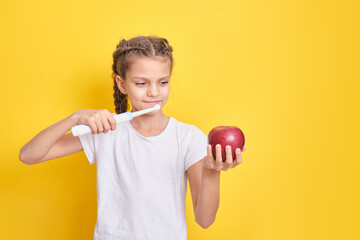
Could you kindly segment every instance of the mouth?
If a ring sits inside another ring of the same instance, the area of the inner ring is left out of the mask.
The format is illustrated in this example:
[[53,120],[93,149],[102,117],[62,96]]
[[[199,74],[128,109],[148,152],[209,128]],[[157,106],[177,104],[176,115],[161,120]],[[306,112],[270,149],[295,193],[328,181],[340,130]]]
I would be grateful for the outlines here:
[[154,104],[158,104],[162,101],[145,101],[145,103],[156,105]]

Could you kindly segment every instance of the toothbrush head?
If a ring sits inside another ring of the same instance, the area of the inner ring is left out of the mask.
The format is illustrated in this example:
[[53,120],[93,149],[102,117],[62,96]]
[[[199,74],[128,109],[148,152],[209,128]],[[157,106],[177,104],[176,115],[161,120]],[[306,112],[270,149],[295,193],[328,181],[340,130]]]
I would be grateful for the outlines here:
[[158,104],[157,104],[153,106],[155,107],[153,108],[156,110],[158,110],[162,107]]
[[159,110],[161,108],[159,104],[154,105],[152,108],[150,108],[134,112],[132,112],[132,116],[135,117],[148,113],[155,110]]

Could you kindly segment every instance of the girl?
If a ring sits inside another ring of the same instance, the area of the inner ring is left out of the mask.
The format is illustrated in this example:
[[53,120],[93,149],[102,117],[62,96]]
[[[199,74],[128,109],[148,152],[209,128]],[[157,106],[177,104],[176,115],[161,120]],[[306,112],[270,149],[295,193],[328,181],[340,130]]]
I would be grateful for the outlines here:
[[[162,108],[168,100],[170,89],[170,81],[173,65],[172,48],[166,39],[152,36],[140,36],[127,40],[121,40],[113,54],[113,61],[114,100],[116,113],[111,113],[105,109],[101,110],[87,109],[78,111],[40,132],[21,149],[19,158],[23,162],[30,165],[69,155],[83,150],[91,164],[97,162],[97,220],[94,232],[94,239],[187,239],[185,204],[188,177],[196,222],[203,228],[207,228],[214,222],[219,203],[219,190],[220,172],[236,166],[242,161],[240,148],[236,152],[236,159],[232,160],[230,145],[226,149],[226,162],[222,162],[220,145],[216,146],[216,161],[212,155],[211,146],[207,142],[207,136],[194,125],[186,124],[164,114],[161,109],[135,118],[129,122],[123,122],[116,125],[114,115],[128,111],[130,101],[133,111],[147,109],[158,103]],[[66,134],[74,125],[87,124],[93,132],[76,138],[70,133]]]

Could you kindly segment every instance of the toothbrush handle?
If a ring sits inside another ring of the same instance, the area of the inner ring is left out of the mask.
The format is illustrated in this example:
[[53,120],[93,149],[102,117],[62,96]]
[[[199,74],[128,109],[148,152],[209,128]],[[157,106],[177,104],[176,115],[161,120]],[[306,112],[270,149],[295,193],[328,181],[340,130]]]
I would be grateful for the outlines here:
[[[91,128],[87,125],[77,125],[71,128],[73,136],[78,136],[86,134],[91,133]],[[132,120],[133,116],[134,115],[130,112],[126,112],[114,116],[115,119],[117,124],[121,122],[129,121]]]

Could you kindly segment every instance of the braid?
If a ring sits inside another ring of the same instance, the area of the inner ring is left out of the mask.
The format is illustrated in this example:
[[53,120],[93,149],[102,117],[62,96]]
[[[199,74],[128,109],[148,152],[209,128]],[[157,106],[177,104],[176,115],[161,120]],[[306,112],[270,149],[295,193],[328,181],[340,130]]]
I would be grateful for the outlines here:
[[114,84],[113,89],[114,91],[113,96],[114,98],[115,112],[118,114],[125,112],[128,110],[128,99],[127,95],[123,94],[119,89],[117,86],[117,84],[115,78],[114,79]]
[[156,56],[167,57],[170,61],[170,75],[173,67],[173,60],[172,53],[173,49],[165,38],[161,38],[154,36],[138,36],[127,40],[123,39],[117,44],[116,49],[113,53],[112,76],[114,83],[113,89],[114,91],[113,95],[114,99],[115,109],[116,113],[119,114],[127,111],[129,106],[128,101],[128,96],[120,91],[115,80],[118,74],[125,82],[126,80],[126,73],[129,69],[132,63],[130,60],[131,56],[135,56],[156,57]]
[[122,51],[121,46],[127,42],[123,40],[117,45],[116,49],[117,48],[113,54],[113,66],[112,64],[113,75],[112,73],[114,85],[113,86],[114,93],[113,94],[114,99],[115,111],[118,114],[125,112],[128,110],[128,97],[120,91],[115,80],[117,75],[119,75],[125,79],[125,75],[124,77],[120,75],[117,69],[117,64],[118,60],[121,55]]

